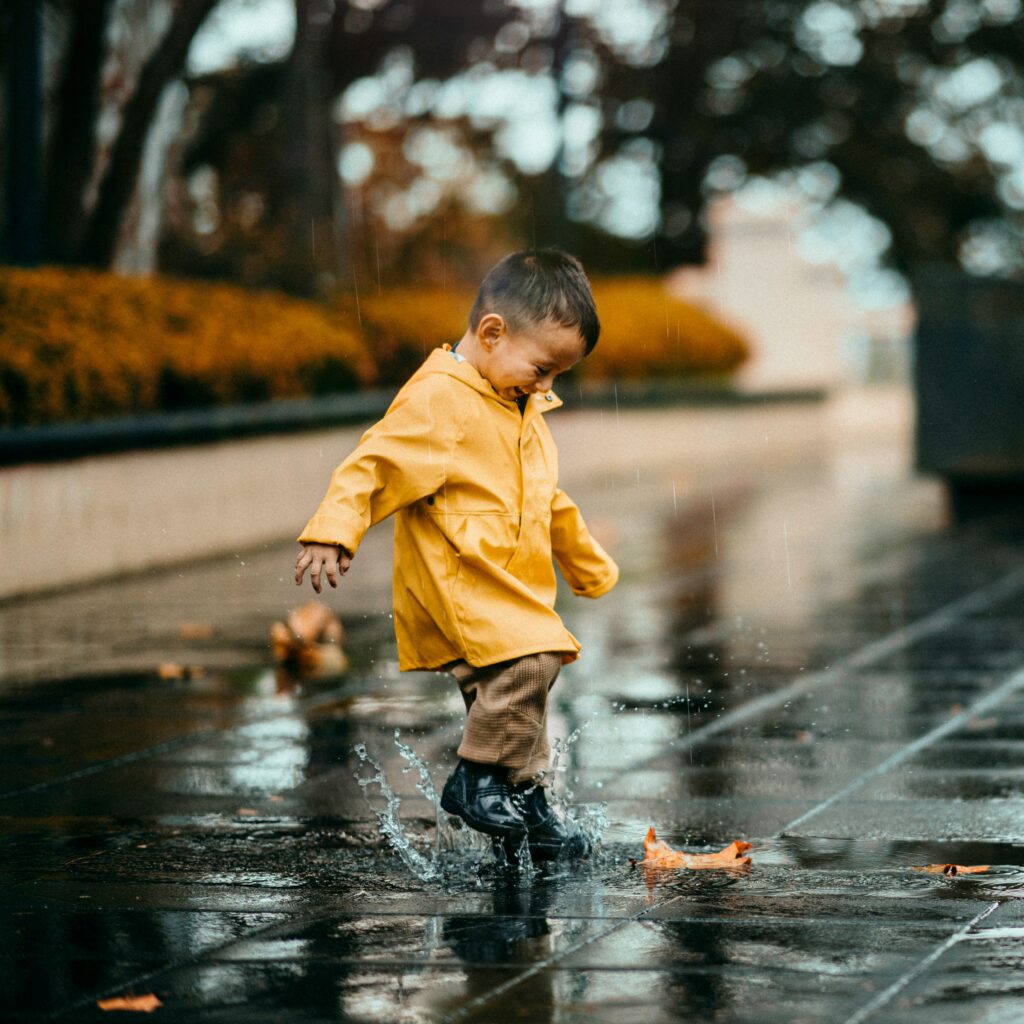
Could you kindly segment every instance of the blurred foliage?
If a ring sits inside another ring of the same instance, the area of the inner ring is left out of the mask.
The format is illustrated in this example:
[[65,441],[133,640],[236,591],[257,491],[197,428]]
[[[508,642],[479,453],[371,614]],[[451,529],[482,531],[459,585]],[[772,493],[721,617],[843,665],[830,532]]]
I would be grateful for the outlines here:
[[[165,271],[308,295],[378,285],[475,283],[499,250],[559,244],[597,273],[645,272],[705,258],[708,202],[758,176],[782,176],[818,207],[849,199],[881,220],[888,230],[889,260],[903,270],[924,259],[959,260],[975,272],[1024,273],[1024,14],[1020,0],[774,0],[762,3],[722,3],[718,0],[625,0],[621,3],[491,0],[294,0],[297,32],[286,56],[238,58],[231,68],[184,77],[188,97],[178,128],[164,124],[160,264]],[[146,134],[158,120],[158,99],[185,69],[184,54],[215,0],[46,0],[45,243],[47,261],[109,265],[118,235],[136,230],[157,253],[155,218],[131,211]],[[547,166],[519,159],[538,139]],[[0,34],[0,61],[12,66],[16,56]]]
[[[356,141],[372,153],[371,170],[344,188],[350,277],[429,283],[478,280],[491,258],[474,250],[489,226],[511,247],[558,244],[574,252],[595,272],[644,272],[705,259],[707,202],[760,176],[786,176],[814,207],[850,199],[882,221],[891,243],[887,259],[905,272],[917,261],[939,258],[970,263],[975,269],[1024,273],[1024,190],[1019,153],[1024,145],[1024,20],[1018,0],[778,0],[767,3],[721,3],[717,0],[632,0],[627,4],[468,4],[460,33],[453,33],[449,10],[438,0],[410,9],[403,0],[382,0],[371,7],[337,2],[332,38],[340,152]],[[193,83],[196,132],[185,163],[186,174],[204,166],[214,172],[210,202],[227,216],[268,162],[231,156],[228,143],[247,132],[245,117],[213,116],[225,103],[201,98],[232,94],[243,110],[280,111],[280,99],[262,70],[240,68]],[[539,81],[552,82],[553,108],[538,111],[537,135],[560,121],[563,135],[546,170],[526,172],[502,139],[520,101],[498,116],[471,113],[502,73],[513,93]],[[201,239],[189,240],[187,203],[173,218],[174,265],[216,266]],[[379,101],[346,112],[345,52],[357,55],[359,89],[374,81]],[[443,137],[438,146],[458,152],[458,171],[422,159],[420,140],[429,129]],[[474,207],[475,188],[487,176],[505,183],[511,194],[487,212]],[[278,273],[268,256],[259,273]],[[654,213],[647,225],[641,194]]]
[[773,0],[769,3],[719,3],[715,0],[695,0],[667,8],[654,63],[621,61],[606,42],[597,48],[603,84],[589,100],[599,107],[604,125],[595,170],[608,160],[649,146],[658,174],[662,219],[657,243],[671,260],[689,249],[703,231],[698,216],[710,197],[742,187],[752,176],[792,171],[791,179],[811,203],[827,204],[837,198],[853,201],[881,220],[891,235],[890,261],[905,272],[917,261],[964,259],[971,237],[987,224],[1002,241],[1004,269],[1024,274],[1024,193],[1006,186],[1021,169],[993,146],[995,132],[1007,134],[1024,147],[1024,21],[1019,0]]
[[[591,283],[603,329],[596,349],[573,369],[572,376],[587,380],[623,378],[721,376],[736,370],[750,354],[746,339],[704,311],[667,293],[662,282],[654,277],[598,278]],[[475,290],[408,286],[362,297],[358,304],[359,320],[378,362],[381,380],[403,382],[420,364],[430,348],[445,341],[455,343],[465,332],[467,313],[474,301]],[[341,299],[341,307],[349,318],[357,314],[354,297]]]
[[602,325],[602,333],[597,347],[578,367],[583,379],[601,379],[725,375],[737,369],[750,355],[749,345],[741,335],[699,307],[676,299],[667,293],[660,280],[649,277],[597,278],[593,289]]
[[357,328],[318,305],[267,292],[250,292],[230,285],[186,282],[165,278],[127,278],[88,269],[0,269],[0,425],[19,426],[352,390],[376,380],[375,367]]
[[[902,270],[923,259],[958,260],[976,272],[1024,273],[1024,17],[1020,0],[775,0],[745,3],[714,0],[624,0],[620,3],[492,0],[294,0],[298,29],[292,50],[284,59],[241,59],[229,69],[183,77],[188,96],[179,129],[166,144],[159,264],[164,271],[318,296],[366,285],[475,283],[493,260],[494,250],[555,243],[579,255],[594,273],[645,272],[704,259],[707,203],[759,176],[787,175],[814,205],[850,199],[884,222],[891,261]],[[123,223],[159,94],[182,74],[184,52],[213,0],[98,0],[94,3],[47,0],[46,260],[107,265],[118,223]],[[518,159],[551,129],[555,139],[546,168]],[[366,171],[338,172],[359,143]],[[0,63],[17,56],[4,48],[0,30]]]
[[[0,425],[10,427],[347,391],[375,383],[400,385],[434,347],[461,339],[475,292],[458,288],[410,287],[343,297],[333,308],[268,292],[251,292],[233,286],[159,278],[127,278],[86,269],[0,269]],[[585,380],[621,377],[723,375],[737,368],[748,354],[743,339],[705,313],[668,295],[655,279],[606,279],[593,282],[603,328],[599,344],[574,372]]]

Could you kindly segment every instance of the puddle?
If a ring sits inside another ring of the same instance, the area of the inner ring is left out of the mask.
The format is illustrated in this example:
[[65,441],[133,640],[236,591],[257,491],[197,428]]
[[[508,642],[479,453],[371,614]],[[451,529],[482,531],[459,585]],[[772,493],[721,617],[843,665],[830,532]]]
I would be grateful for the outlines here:
[[[394,731],[394,745],[405,764],[402,774],[415,773],[415,788],[433,809],[435,832],[433,842],[425,834],[417,833],[400,817],[401,799],[388,779],[379,759],[371,754],[362,742],[352,748],[360,762],[355,778],[378,822],[378,830],[409,871],[421,881],[448,884],[471,879],[476,886],[482,886],[485,877],[512,870],[525,878],[532,876],[535,870],[525,840],[511,861],[491,838],[469,828],[460,820],[444,811],[427,762],[408,744],[402,741],[400,729]],[[601,837],[609,822],[604,804],[574,804],[572,792],[563,784],[549,787],[549,803],[562,817],[570,834],[583,836],[592,851],[587,860],[592,862],[601,860]],[[556,739],[552,748],[552,764],[548,774],[558,780],[565,770],[563,763],[567,752],[586,726],[574,730],[566,739]],[[567,858],[542,866],[545,877],[558,877],[574,872],[576,864]],[[374,802],[373,794],[383,801],[383,808]]]
[[[737,885],[752,897],[824,897],[829,894],[889,900],[928,899],[992,900],[1024,897],[1024,845],[988,841],[954,842],[806,837],[752,838],[752,866],[703,870],[645,868],[642,862],[642,835],[635,842],[603,841],[611,830],[605,804],[574,805],[562,778],[562,794],[551,799],[572,826],[590,837],[595,850],[586,860],[533,866],[526,852],[515,872],[521,881],[596,886],[608,897],[646,895],[649,901],[682,897],[704,898]],[[436,822],[400,818],[401,803],[378,761],[360,744],[355,749],[364,771],[356,777],[369,801],[372,791],[384,800],[383,808],[371,802],[380,832],[406,869],[421,882],[440,885],[451,892],[489,887],[511,869],[494,855],[489,838],[471,830],[440,810],[438,794],[428,764],[395,732],[394,743],[405,764],[403,773],[415,773],[417,789],[433,808]],[[988,865],[986,873],[949,875],[913,870],[926,865],[947,864]],[[580,730],[556,743],[552,771],[557,773],[566,752],[579,735]],[[712,852],[723,846],[671,842],[692,853]]]

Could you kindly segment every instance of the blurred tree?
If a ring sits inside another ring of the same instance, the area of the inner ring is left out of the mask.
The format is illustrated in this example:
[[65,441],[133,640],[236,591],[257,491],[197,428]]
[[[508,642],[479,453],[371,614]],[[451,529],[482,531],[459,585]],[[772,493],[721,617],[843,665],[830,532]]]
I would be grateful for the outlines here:
[[8,257],[12,262],[32,265],[40,259],[42,251],[40,232],[41,192],[39,186],[42,145],[42,75],[41,64],[42,22],[38,5],[31,0],[15,0],[0,11],[0,51],[6,73],[3,116],[8,127],[10,142],[7,155],[5,203]]
[[94,168],[96,120],[100,109],[101,70],[106,50],[106,33],[112,0],[84,0],[66,12],[69,23],[67,48],[55,100],[45,178],[47,184],[44,234],[47,257],[54,262],[74,262],[78,259],[87,219],[85,195]]
[[[713,195],[738,188],[756,176],[789,175],[818,189],[817,199],[849,198],[879,218],[891,233],[893,259],[901,269],[924,257],[956,258],[978,272],[1024,273],[1024,26],[1020,0],[784,0],[722,4],[712,0],[473,0],[294,0],[297,30],[287,59],[245,63],[188,79],[187,133],[171,156],[168,222],[159,255],[165,269],[318,295],[366,277],[395,281],[419,272],[441,284],[449,274],[474,278],[496,244],[562,244],[598,270],[649,270],[704,258],[704,208]],[[46,244],[54,258],[100,262],[109,258],[160,91],[180,71],[184,48],[214,0],[46,0],[67,22],[66,52],[47,153]],[[95,145],[104,38],[114,14],[141,4],[171,12],[170,27],[139,69],[116,141]]]
[[[171,9],[169,25],[163,37],[143,66],[135,87],[123,111],[121,125],[99,182],[96,202],[86,218],[76,262],[103,267],[109,266],[113,259],[121,223],[137,181],[148,130],[153,120],[164,88],[181,74],[193,38],[217,0],[178,0]],[[72,61],[68,62],[66,75],[76,74]],[[57,182],[48,182],[48,188],[60,187]],[[104,0],[94,0],[105,8]],[[72,10],[82,11],[77,4]]]
[[901,270],[921,259],[964,260],[982,270],[1024,273],[1024,78],[1024,23],[1019,0],[777,0],[768,3],[720,4],[712,0],[684,0],[669,9],[664,55],[652,64],[621,60],[606,37],[592,35],[603,75],[601,153],[588,175],[590,183],[602,165],[645,140],[657,164],[661,214],[656,245],[670,263],[699,259],[702,246],[699,213],[711,194],[738,188],[753,174],[768,175],[813,164],[836,175],[838,195],[857,203],[882,220],[892,233],[892,255]]
[[[343,0],[296,0],[296,41],[287,62],[240,63],[225,70],[189,77],[191,130],[181,158],[181,175],[172,189],[168,229],[160,251],[161,266],[195,275],[231,278],[255,286],[277,286],[296,294],[320,294],[352,285],[354,270],[345,264],[350,253],[367,252],[368,236],[354,237],[349,224],[363,215],[357,203],[347,203],[337,163],[345,141],[343,123],[338,114],[340,99],[352,83],[377,73],[390,54],[404,55],[422,79],[449,78],[490,47],[490,40],[510,15],[504,2],[454,5],[444,0],[384,0],[376,4]],[[390,130],[401,119],[413,127],[417,119],[400,115],[376,125],[383,150]],[[379,266],[379,237],[374,235],[373,260],[364,262],[364,269]],[[389,270],[403,263],[386,259]]]
[[[99,140],[97,126],[104,111],[104,70],[109,59],[114,0],[51,0],[31,5],[44,15],[43,32],[32,44],[61,55],[51,62],[53,83],[47,83],[46,110],[40,109],[33,116],[46,121],[43,190],[40,256],[45,261],[109,266],[113,259],[119,232],[137,183],[147,136],[165,88],[180,75],[193,37],[218,0],[123,0],[121,7],[145,7],[144,15],[154,21],[161,15],[166,26],[150,51],[139,57],[137,72],[128,89],[123,66],[108,69],[126,96],[117,113],[118,128],[112,139]],[[22,159],[17,140],[8,131],[6,159],[13,164]],[[15,67],[25,62],[27,53],[4,53],[4,61]],[[21,202],[17,195],[8,190],[9,201]]]

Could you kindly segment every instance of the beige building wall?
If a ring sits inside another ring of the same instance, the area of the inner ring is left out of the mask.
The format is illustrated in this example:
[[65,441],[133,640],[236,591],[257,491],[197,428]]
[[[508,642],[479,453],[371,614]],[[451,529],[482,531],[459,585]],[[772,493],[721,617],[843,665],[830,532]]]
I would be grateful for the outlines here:
[[365,426],[274,436],[0,468],[0,598],[46,590],[196,558],[240,552],[260,544],[297,535],[322,498],[331,473],[356,444]]
[[858,362],[850,357],[850,344],[874,338],[906,341],[913,327],[913,311],[909,306],[871,311],[860,308],[846,291],[844,275],[834,266],[814,265],[800,256],[797,243],[799,225],[807,211],[796,201],[769,211],[751,210],[729,195],[713,202],[708,208],[709,228],[708,261],[702,268],[682,268],[669,276],[668,287],[679,297],[703,305],[747,337],[755,351],[736,379],[739,387],[750,390],[821,388],[832,389],[857,380]]

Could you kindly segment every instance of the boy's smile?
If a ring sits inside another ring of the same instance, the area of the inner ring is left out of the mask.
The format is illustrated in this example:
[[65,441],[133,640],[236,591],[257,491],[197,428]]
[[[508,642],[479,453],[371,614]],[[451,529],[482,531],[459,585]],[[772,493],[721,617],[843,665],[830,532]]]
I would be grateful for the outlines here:
[[458,344],[458,351],[491,385],[500,397],[510,401],[530,394],[549,391],[556,377],[570,368],[583,357],[585,345],[576,326],[565,326],[551,321],[530,325],[520,332],[511,333],[501,315],[489,313],[482,317],[476,331],[468,331]]

